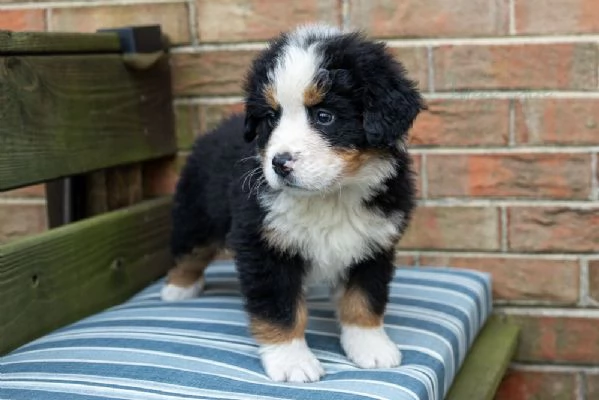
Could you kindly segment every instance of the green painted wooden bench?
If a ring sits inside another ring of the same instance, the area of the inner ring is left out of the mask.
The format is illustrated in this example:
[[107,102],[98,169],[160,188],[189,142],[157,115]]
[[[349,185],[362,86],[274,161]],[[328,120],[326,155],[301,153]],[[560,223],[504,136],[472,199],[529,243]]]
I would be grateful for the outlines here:
[[[4,354],[55,329],[122,302],[164,274],[171,264],[168,248],[171,196],[155,190],[157,181],[172,173],[173,163],[177,150],[168,55],[157,27],[140,27],[129,31],[129,39],[112,31],[92,34],[31,33],[0,32],[0,192],[39,183],[46,183],[48,215],[51,229],[45,233],[0,245],[0,354]],[[451,400],[492,399],[515,350],[518,328],[492,316],[480,333],[447,396]]]

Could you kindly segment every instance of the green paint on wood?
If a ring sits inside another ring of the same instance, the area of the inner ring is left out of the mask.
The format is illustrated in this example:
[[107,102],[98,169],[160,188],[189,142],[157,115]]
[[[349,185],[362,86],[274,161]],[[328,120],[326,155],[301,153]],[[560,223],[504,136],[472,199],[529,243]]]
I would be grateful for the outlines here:
[[52,330],[113,305],[120,303],[166,272],[172,264],[168,247],[168,240],[170,233],[170,217],[171,197],[148,201],[124,209],[61,227],[36,236],[0,246],[0,355]]
[[458,374],[445,400],[492,400],[515,352],[519,328],[512,324],[502,321],[495,315],[488,321],[476,340]]
[[4,31],[0,30],[0,55],[13,54],[37,54],[92,53],[104,53],[108,52],[115,53],[120,53],[120,42],[117,34],[113,33],[58,33],[36,32],[18,32]]
[[168,58],[164,57],[147,70],[135,70],[127,67],[119,55],[63,56],[12,56],[0,57],[0,191],[62,177],[114,166],[142,161],[177,153]]

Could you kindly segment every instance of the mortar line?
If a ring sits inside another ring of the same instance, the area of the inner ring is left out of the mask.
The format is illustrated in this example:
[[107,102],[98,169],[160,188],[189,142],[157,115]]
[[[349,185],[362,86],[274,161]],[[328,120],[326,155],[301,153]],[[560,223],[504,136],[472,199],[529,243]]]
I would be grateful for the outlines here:
[[472,91],[460,91],[446,92],[424,93],[425,97],[437,99],[460,100],[485,99],[599,99],[599,92],[593,91],[569,91],[547,90],[533,90],[529,91],[509,90],[474,90]]
[[433,46],[427,46],[427,60],[428,66],[427,70],[428,74],[428,92],[433,93],[435,92],[435,76],[434,59],[434,55]]
[[579,43],[596,43],[599,38],[599,34],[583,34],[581,35],[566,35],[544,36],[540,35],[534,36],[522,35],[489,37],[456,37],[434,38],[417,38],[395,39],[387,39],[386,42],[392,47],[409,47],[432,46],[480,46],[509,45],[556,44]]
[[515,6],[515,0],[510,0],[508,5],[509,9],[509,34],[513,36],[516,35],[516,27]]
[[502,252],[507,253],[508,251],[508,224],[507,211],[507,207],[503,206],[500,207],[501,213],[501,248]]
[[188,21],[191,38],[191,42],[193,46],[198,46],[200,41],[199,38],[199,21],[196,4],[194,0],[190,0],[187,2],[188,16]]
[[592,180],[591,184],[592,186],[591,191],[592,189],[591,198],[593,200],[599,200],[599,177],[598,164],[599,160],[598,159],[598,155],[595,150],[591,155],[591,164],[592,162],[591,168]]
[[586,209],[599,210],[599,205],[597,202],[581,201],[545,200],[519,199],[473,199],[451,198],[442,198],[440,199],[420,199],[417,201],[419,206],[424,207],[475,207],[479,208],[488,207],[548,207],[555,208]]
[[422,195],[421,197],[424,199],[428,199],[428,182],[427,161],[427,155],[422,153],[421,158],[421,162],[420,171],[421,175],[420,179],[421,181]]
[[599,319],[599,309],[592,309],[586,308],[582,309],[578,308],[543,307],[525,307],[504,306],[500,307],[496,307],[495,312],[501,315],[528,316],[537,317],[558,317],[588,319]]
[[199,43],[195,46],[183,46],[173,47],[170,51],[174,54],[194,54],[215,51],[257,51],[265,49],[269,45],[265,42],[254,42],[232,43]]
[[595,374],[599,374],[599,367],[593,366],[566,365],[546,364],[532,364],[516,362],[511,362],[509,366],[511,369],[519,371],[542,372],[570,373],[578,373]]
[[541,146],[533,145],[526,145],[528,146],[508,147],[447,147],[411,147],[409,151],[413,154],[429,154],[452,155],[456,154],[471,155],[506,154],[528,154],[532,153],[537,154],[567,154],[571,153],[591,155],[594,152],[599,151],[599,146],[572,146],[566,145],[558,147]]
[[34,9],[57,8],[73,8],[88,7],[111,6],[133,5],[148,4],[173,3],[182,3],[186,0],[91,0],[87,1],[81,0],[76,1],[57,1],[37,2],[10,4],[2,4],[1,7],[3,10],[18,9]]
[[52,25],[52,10],[53,9],[49,8],[45,10],[44,18],[45,16],[46,30],[47,32],[51,32],[53,28]]
[[351,12],[349,0],[341,0],[341,28],[343,32],[347,32],[350,28],[350,12]]
[[580,270],[579,275],[580,273],[579,282],[579,306],[585,307],[590,305],[589,275],[588,264],[587,260],[581,257],[579,264]]
[[586,376],[584,373],[580,372],[575,375],[576,386],[576,400],[585,400],[587,396],[586,395]]
[[509,102],[508,128],[509,129],[508,136],[509,134],[508,145],[513,148],[516,144],[516,138],[515,107],[515,100],[512,98]]
[[0,198],[0,205],[46,205],[46,198],[33,198],[15,197],[12,198]]

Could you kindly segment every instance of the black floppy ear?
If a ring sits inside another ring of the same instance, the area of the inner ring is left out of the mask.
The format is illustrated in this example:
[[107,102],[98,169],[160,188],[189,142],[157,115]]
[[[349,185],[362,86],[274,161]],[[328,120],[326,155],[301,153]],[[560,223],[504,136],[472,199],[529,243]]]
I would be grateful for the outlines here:
[[382,80],[367,87],[364,94],[364,105],[363,124],[368,143],[375,147],[397,147],[397,140],[404,139],[420,111],[426,108],[423,100],[416,87],[415,83],[400,75],[392,79]]
[[256,137],[257,136],[257,132],[256,132],[258,124],[258,120],[254,117],[252,116],[248,113],[246,113],[244,127],[244,140],[249,143],[253,141]]

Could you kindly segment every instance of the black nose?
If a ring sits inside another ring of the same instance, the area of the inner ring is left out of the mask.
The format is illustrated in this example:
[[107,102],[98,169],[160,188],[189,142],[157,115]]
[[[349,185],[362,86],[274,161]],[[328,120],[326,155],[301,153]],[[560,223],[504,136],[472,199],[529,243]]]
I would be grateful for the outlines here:
[[282,177],[286,177],[293,169],[290,165],[293,158],[291,154],[287,152],[283,153],[278,153],[273,157],[272,162],[273,168],[276,174]]

